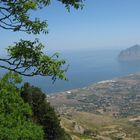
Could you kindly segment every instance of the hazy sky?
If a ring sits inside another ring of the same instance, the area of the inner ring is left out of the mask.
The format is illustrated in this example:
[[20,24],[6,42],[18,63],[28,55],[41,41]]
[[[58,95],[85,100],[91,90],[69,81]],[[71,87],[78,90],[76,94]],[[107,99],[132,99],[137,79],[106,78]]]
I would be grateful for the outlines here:
[[131,46],[135,44],[140,44],[140,0],[86,0],[84,10],[78,10],[71,9],[71,13],[68,13],[64,6],[60,4],[57,1],[53,0],[52,5],[48,8],[35,13],[34,16],[38,16],[44,19],[48,19],[49,28],[48,26],[49,33],[47,36],[43,35],[34,36],[28,35],[24,33],[13,33],[8,31],[0,30],[1,45],[1,49],[9,45],[14,41],[16,41],[21,38],[32,39],[38,37],[46,45],[48,49],[58,51],[66,50],[70,50],[88,48],[98,49],[102,48],[106,49],[111,48],[115,49],[119,48],[123,48]]

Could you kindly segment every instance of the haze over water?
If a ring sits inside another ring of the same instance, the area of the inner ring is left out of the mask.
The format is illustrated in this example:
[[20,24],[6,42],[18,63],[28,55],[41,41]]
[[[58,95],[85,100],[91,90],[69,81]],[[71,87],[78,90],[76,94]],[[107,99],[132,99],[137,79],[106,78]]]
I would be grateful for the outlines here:
[[132,62],[120,63],[117,58],[118,54],[119,54],[120,50],[81,50],[77,51],[73,51],[60,53],[62,54],[62,58],[65,58],[67,62],[70,66],[67,73],[66,74],[69,80],[70,81],[63,81],[57,80],[53,85],[51,80],[45,77],[35,77],[29,78],[25,77],[23,81],[29,81],[30,83],[39,87],[45,92],[49,94],[52,93],[78,88],[90,85],[92,83],[99,82],[99,81],[111,79],[117,77],[123,76],[134,73],[140,72],[140,62]]
[[[42,20],[47,20],[49,26],[48,27],[49,34],[46,35],[42,34],[37,35],[27,34],[23,32],[11,32],[7,30],[0,30],[1,34],[1,49],[0,56],[5,54],[5,48],[8,46],[21,39],[33,41],[35,38],[39,38],[40,40],[46,47],[43,51],[47,52],[47,50],[54,52],[58,51],[62,54],[62,58],[66,59],[68,64],[71,64],[67,73],[67,77],[69,78],[69,82],[61,81],[57,81],[53,85],[51,80],[45,77],[25,77],[23,81],[28,81],[37,86],[43,89],[43,91],[49,93],[53,93],[58,91],[62,91],[86,86],[92,83],[97,82],[102,80],[111,79],[115,77],[127,75],[131,73],[140,72],[140,62],[126,63],[119,63],[117,60],[117,56],[120,50],[131,46],[136,44],[140,44],[140,20],[139,16],[140,10],[139,6],[140,4],[140,0],[115,0],[117,1],[109,0],[88,0],[84,2],[84,6],[83,10],[74,10],[72,7],[69,13],[65,7],[61,5],[59,1],[53,1],[51,5],[46,9],[40,10],[33,14],[33,18],[38,17]],[[115,49],[117,50],[110,50]]]

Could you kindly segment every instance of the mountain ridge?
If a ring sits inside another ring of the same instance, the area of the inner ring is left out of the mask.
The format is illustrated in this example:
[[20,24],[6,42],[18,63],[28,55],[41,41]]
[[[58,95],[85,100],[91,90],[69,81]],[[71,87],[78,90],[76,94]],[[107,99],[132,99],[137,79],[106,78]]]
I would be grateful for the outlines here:
[[118,56],[118,59],[121,61],[131,61],[140,60],[140,45],[136,44],[136,45],[130,47],[124,50],[122,50]]

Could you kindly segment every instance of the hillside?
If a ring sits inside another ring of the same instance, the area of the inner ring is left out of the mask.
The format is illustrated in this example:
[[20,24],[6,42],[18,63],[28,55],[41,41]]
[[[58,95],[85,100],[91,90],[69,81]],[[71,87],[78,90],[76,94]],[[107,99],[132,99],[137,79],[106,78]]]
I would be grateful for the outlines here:
[[116,78],[112,80],[102,81],[92,85],[80,89],[76,89],[60,93],[50,96],[49,100],[51,103],[59,113],[61,117],[63,126],[66,130],[75,135],[80,137],[84,136],[93,139],[103,139],[103,140],[107,139],[113,140],[117,139],[132,140],[140,140],[140,133],[139,135],[140,128],[140,73],[136,74],[132,74],[128,76],[120,78]]
[[135,45],[131,47],[121,51],[118,57],[119,60],[122,61],[129,61],[140,60],[140,45]]

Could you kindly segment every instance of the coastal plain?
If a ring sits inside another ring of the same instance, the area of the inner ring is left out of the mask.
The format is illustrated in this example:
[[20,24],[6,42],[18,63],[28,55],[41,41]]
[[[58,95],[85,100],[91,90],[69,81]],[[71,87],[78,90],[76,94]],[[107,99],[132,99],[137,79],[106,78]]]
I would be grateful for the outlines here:
[[49,101],[59,115],[61,120],[61,124],[67,132],[71,134],[74,140],[82,139],[85,140],[140,140],[140,82],[140,72],[135,74],[131,74],[127,76],[99,82],[95,83],[83,88],[75,89],[67,91],[54,94],[48,97]]

